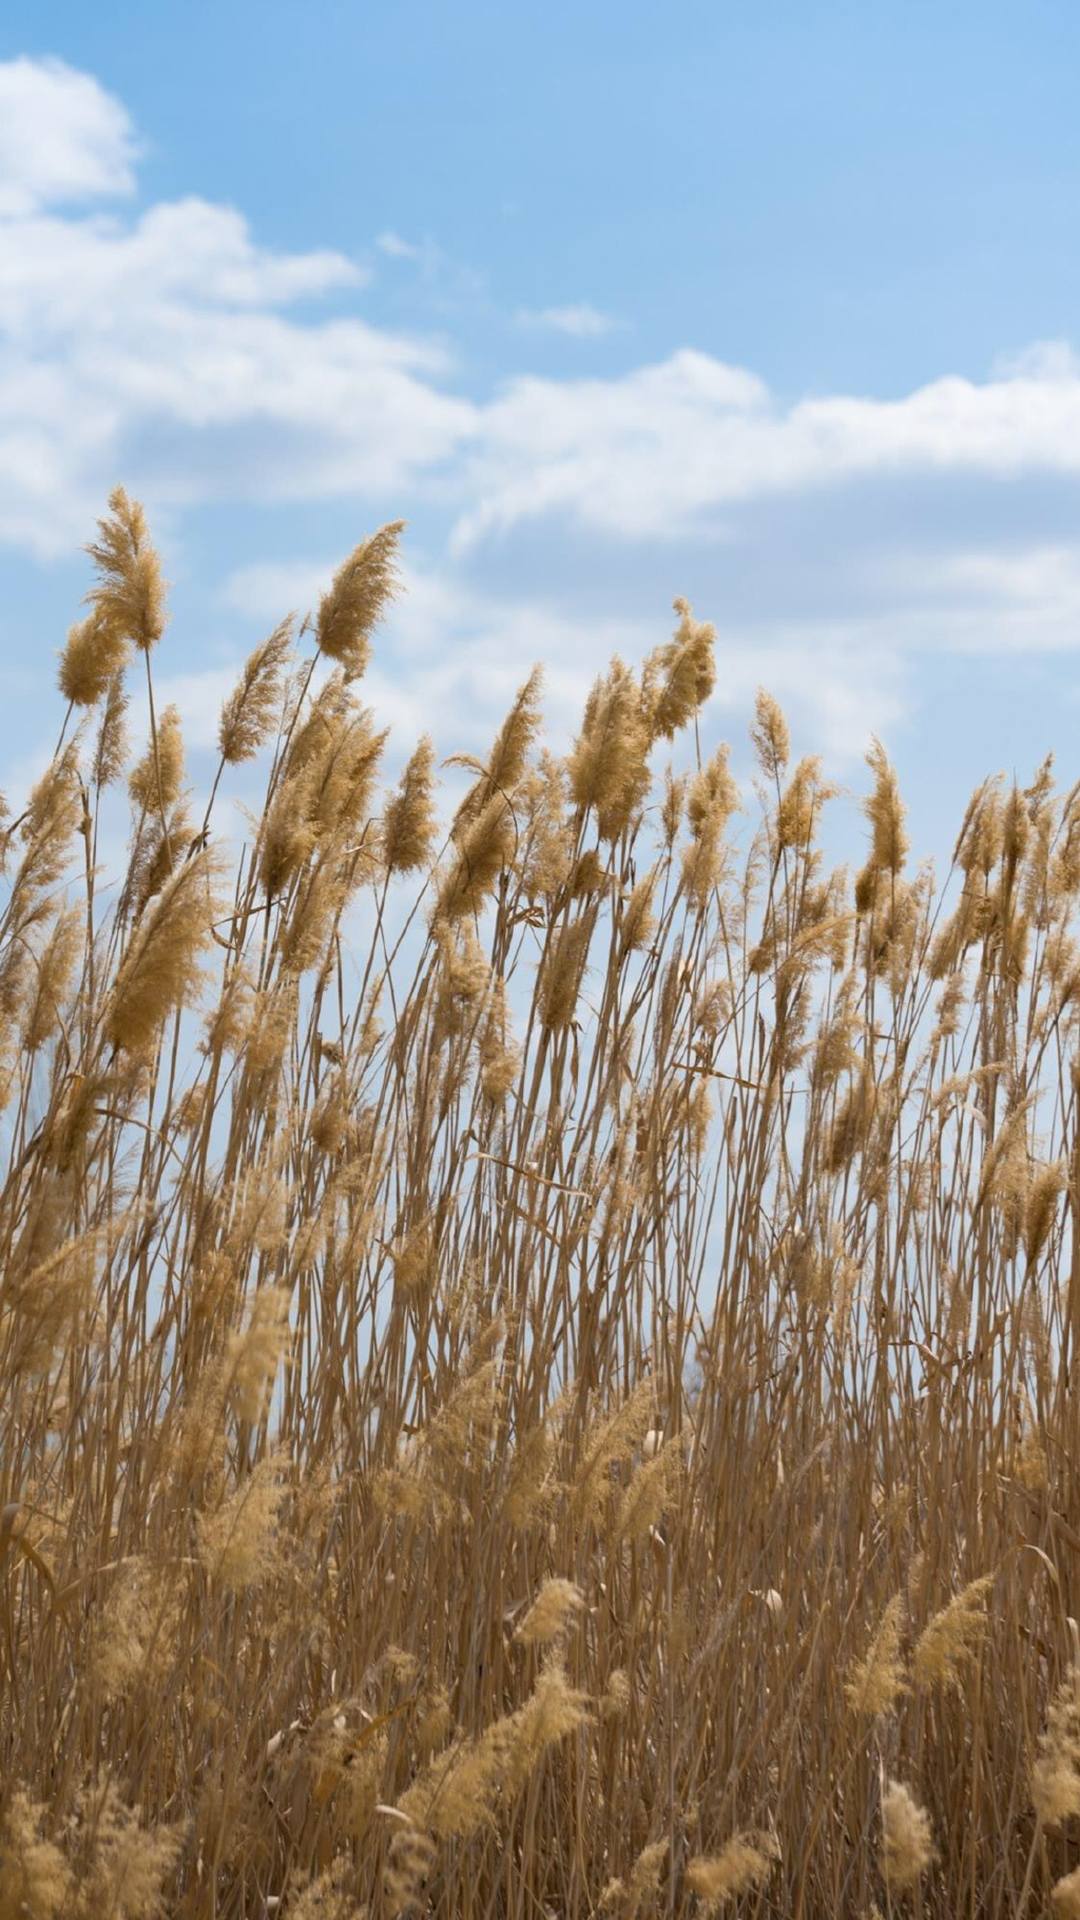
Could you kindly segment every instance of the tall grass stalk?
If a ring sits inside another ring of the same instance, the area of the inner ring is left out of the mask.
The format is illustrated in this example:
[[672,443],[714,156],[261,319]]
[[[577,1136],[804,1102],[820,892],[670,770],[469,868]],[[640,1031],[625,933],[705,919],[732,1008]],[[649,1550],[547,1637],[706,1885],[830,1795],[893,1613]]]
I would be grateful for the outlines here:
[[[160,568],[140,508],[118,491],[94,545],[90,615],[70,633],[59,674],[68,715],[56,755],[6,833],[0,996],[6,1149],[0,1215],[0,1916],[454,1915],[462,1920],[719,1912],[818,1916],[1080,1912],[1080,1402],[1075,1377],[1080,1316],[1080,792],[1056,793],[1048,765],[1022,790],[987,781],[966,811],[948,876],[911,869],[901,792],[883,748],[870,752],[866,862],[854,878],[826,866],[821,827],[836,794],[813,757],[793,764],[784,715],[762,694],[752,725],[758,793],[739,795],[725,751],[701,753],[698,720],[715,682],[715,635],[688,607],[640,673],[616,661],[597,683],[568,756],[545,749],[534,674],[449,814],[426,738],[388,791],[382,735],[361,696],[374,629],[395,588],[399,524],[381,529],[344,563],[313,619],[283,623],[253,655],[224,711],[209,805],[192,813],[177,715],[154,708],[151,657],[168,646]],[[259,778],[264,795],[241,842],[227,802]],[[124,720],[145,711],[150,747],[132,756]],[[109,823],[131,804],[123,858]]]

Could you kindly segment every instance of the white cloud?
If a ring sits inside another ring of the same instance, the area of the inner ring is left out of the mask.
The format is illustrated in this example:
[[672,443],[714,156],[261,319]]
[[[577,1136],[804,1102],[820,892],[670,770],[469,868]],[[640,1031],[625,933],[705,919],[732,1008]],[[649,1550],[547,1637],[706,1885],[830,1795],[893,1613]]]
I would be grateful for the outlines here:
[[487,532],[555,511],[618,537],[669,536],[699,527],[709,516],[742,503],[898,473],[1010,476],[1029,471],[1080,474],[1080,367],[1069,368],[1062,357],[980,383],[950,375],[893,402],[837,395],[780,406],[754,374],[685,348],[664,361],[609,380],[516,379],[487,407],[469,477],[476,499],[459,520],[458,540],[465,545]]
[[389,257],[412,260],[420,259],[424,250],[391,230],[387,230],[378,235],[375,243],[378,249]]
[[112,342],[129,350],[147,320],[156,328],[147,352],[163,353],[163,327],[226,314],[241,316],[362,283],[362,270],[343,256],[329,251],[281,257],[257,248],[240,213],[191,198],[155,206],[130,225],[102,217],[73,219],[43,214],[0,224],[0,329],[7,352],[36,352],[40,364],[50,349],[56,365],[87,340],[99,349]]
[[[690,347],[618,375],[568,380],[521,374],[487,397],[455,388],[456,363],[446,344],[378,326],[358,310],[365,270],[337,251],[284,252],[261,246],[239,210],[193,197],[137,209],[110,204],[134,187],[135,140],[125,110],[92,79],[54,62],[0,62],[0,540],[43,556],[73,552],[92,526],[108,488],[120,478],[146,496],[152,513],[208,502],[371,501],[390,512],[425,494],[454,526],[452,561],[418,565],[378,647],[370,691],[406,740],[430,725],[447,747],[481,748],[534,658],[548,663],[549,712],[557,735],[573,726],[589,682],[616,649],[634,659],[665,635],[644,618],[608,543],[667,577],[672,557],[648,556],[649,542],[681,541],[679,556],[719,583],[722,673],[718,705],[747,702],[761,680],[804,717],[810,739],[847,758],[906,709],[919,649],[980,652],[1075,646],[1080,642],[1080,545],[1011,539],[1006,547],[963,513],[923,552],[884,510],[872,556],[845,514],[890,477],[961,498],[969,481],[1028,475],[1080,477],[1080,362],[1067,343],[1048,341],[999,362],[985,381],[945,377],[893,401],[837,393],[782,402],[754,372]],[[777,525],[783,502],[814,502],[846,486],[831,522],[847,555],[822,553],[813,582],[822,604],[784,607],[759,561],[765,605],[725,612],[715,550],[722,529],[736,558]],[[547,529],[531,536],[536,591],[481,585],[482,537],[543,521],[585,532],[611,587],[612,614],[600,620],[575,604],[572,580],[535,556],[556,551]],[[314,604],[341,556],[272,560],[233,575],[224,592],[230,612],[263,623]],[[173,678],[195,740],[210,743],[231,669]],[[584,304],[521,316],[528,325],[599,339],[607,318]],[[415,260],[430,280],[448,271],[434,243],[416,244],[387,229],[374,244],[386,259]],[[739,509],[774,502],[764,534]],[[333,319],[303,304],[337,294]]]
[[[135,216],[64,212],[43,203],[60,193],[99,196],[130,188],[134,143],[125,111],[89,77],[47,61],[0,63],[0,90],[27,136],[0,140],[0,415],[0,538],[47,554],[71,549],[119,476],[148,494],[153,509],[199,501],[389,497],[434,486],[455,511],[457,545],[551,514],[616,539],[670,538],[699,532],[743,504],[893,475],[1012,475],[1028,471],[1080,474],[1080,363],[1058,342],[1012,359],[982,383],[948,376],[892,402],[839,394],[781,404],[753,372],[691,348],[614,377],[568,380],[521,375],[486,401],[454,392],[446,346],[378,327],[355,313],[329,320],[297,314],[295,302],[363,287],[363,270],[339,252],[281,253],[259,246],[238,210],[193,198],[151,206]],[[551,308],[533,320],[587,334],[604,321],[593,308]],[[389,230],[380,237],[382,252],[418,251]]]
[[[38,222],[20,234],[14,273],[0,232],[0,313],[9,319],[0,336],[0,538],[45,554],[61,552],[83,535],[107,490],[121,474],[159,506],[220,497],[287,500],[401,491],[457,451],[474,429],[474,408],[435,385],[444,357],[432,348],[351,319],[304,324],[254,304],[253,284],[262,280],[264,299],[285,297],[282,288],[327,278],[318,258],[260,259],[232,243],[223,224],[200,287],[176,286],[173,266],[146,280],[132,273],[132,256],[144,252],[143,233],[83,232],[84,270],[73,286],[70,238],[59,223]],[[206,243],[210,225],[201,208],[174,208],[173,232],[182,255],[186,224]],[[80,289],[89,304],[78,313]]]
[[109,488],[121,477],[148,496],[154,509],[213,498],[298,499],[402,490],[452,455],[475,429],[475,408],[440,386],[449,368],[445,347],[372,326],[357,316],[313,320],[288,312],[295,302],[364,285],[364,271],[338,252],[279,253],[258,246],[239,211],[195,198],[151,206],[135,217],[59,211],[43,203],[77,193],[94,198],[130,187],[133,144],[124,111],[89,78],[50,62],[0,62],[0,101],[14,103],[15,138],[0,118],[0,540],[47,554],[63,552],[83,537]]
[[598,338],[609,334],[617,324],[614,319],[587,303],[560,306],[537,310],[521,309],[516,317],[520,326],[557,332],[578,339]]
[[[931,562],[897,554],[883,564],[880,592],[883,602],[893,595],[892,631],[898,643],[913,652],[932,635],[935,646],[957,653],[986,656],[1013,653],[1060,653],[1080,648],[1080,547],[1036,543],[1005,550],[972,550],[964,548]],[[913,605],[908,602],[904,584],[914,579],[919,581],[919,595]]]
[[160,709],[173,704],[181,715],[185,744],[192,749],[212,749],[216,747],[218,725],[222,706],[236,685],[241,664],[239,659],[233,664],[180,673],[159,670],[155,676],[155,702]]
[[91,77],[55,59],[38,60],[22,57],[0,64],[0,216],[23,215],[45,204],[131,193],[134,187],[135,140],[127,111]]
[[466,267],[450,261],[437,242],[429,236],[418,242],[410,241],[391,229],[377,235],[375,248],[388,259],[401,263],[407,263],[418,271],[424,280],[430,284],[439,281],[462,294],[477,293],[482,287],[482,279]]
[[719,675],[712,729],[741,742],[757,689],[763,686],[778,698],[793,725],[795,739],[809,743],[835,768],[849,767],[860,761],[873,736],[887,737],[911,706],[909,658],[888,623],[838,620],[834,622],[775,622],[756,629],[723,633],[718,653]]
[[273,561],[255,563],[235,570],[227,579],[221,591],[222,603],[246,618],[275,624],[289,612],[301,613],[314,609],[342,556],[326,563]]
[[1039,609],[1080,610],[1080,548],[1065,546],[1034,545],[1010,552],[992,551],[959,552],[947,558],[931,571],[931,579],[944,589],[969,598],[995,601],[1006,607],[1018,606],[1031,611]]
[[1080,376],[1080,360],[1069,343],[1061,338],[1034,342],[1018,352],[996,356],[993,368],[994,375],[1001,378],[1029,378],[1047,382],[1060,381],[1070,382]]

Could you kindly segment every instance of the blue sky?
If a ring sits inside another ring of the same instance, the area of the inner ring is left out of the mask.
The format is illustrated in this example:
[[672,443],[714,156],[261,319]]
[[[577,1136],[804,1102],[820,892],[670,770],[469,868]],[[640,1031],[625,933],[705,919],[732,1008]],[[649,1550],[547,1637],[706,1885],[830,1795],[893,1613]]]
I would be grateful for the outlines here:
[[1080,63],[1080,11],[1066,0],[1009,4],[514,4],[236,4],[93,8],[6,0],[0,36],[0,755],[16,788],[51,736],[53,659],[86,581],[78,549],[115,480],[144,495],[168,559],[175,617],[158,666],[187,715],[195,769],[237,660],[287,605],[306,605],[344,550],[382,518],[407,517],[410,591],[381,645],[372,693],[406,748],[417,726],[433,725],[441,749],[478,748],[534,656],[548,660],[552,725],[566,729],[590,677],[616,648],[633,658],[668,632],[672,595],[684,592],[721,630],[721,683],[709,727],[738,741],[759,680],[789,706],[798,742],[853,782],[870,729],[880,730],[901,769],[919,842],[941,850],[973,781],[998,767],[1023,775],[1052,746],[1064,781],[1078,777],[1080,594],[1080,155],[1074,99]]

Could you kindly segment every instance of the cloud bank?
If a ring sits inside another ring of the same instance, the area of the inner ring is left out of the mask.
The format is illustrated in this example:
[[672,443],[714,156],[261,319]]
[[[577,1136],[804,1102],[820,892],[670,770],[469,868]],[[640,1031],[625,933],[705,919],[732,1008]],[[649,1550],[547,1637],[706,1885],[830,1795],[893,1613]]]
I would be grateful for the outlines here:
[[[468,390],[451,344],[378,323],[379,270],[331,249],[289,253],[260,244],[241,210],[195,197],[146,205],[138,201],[139,142],[125,107],[89,75],[51,59],[0,62],[0,543],[47,561],[83,540],[109,488],[121,476],[160,512],[215,503],[349,502],[360,520],[424,502],[444,527],[444,546],[415,569],[425,633],[443,623],[443,654],[426,656],[435,695],[468,719],[545,652],[568,701],[615,644],[632,653],[659,636],[614,595],[611,621],[590,619],[559,586],[564,540],[591,541],[617,582],[625,554],[655,553],[656,576],[677,589],[696,572],[724,587],[764,541],[814,572],[821,603],[792,612],[766,566],[758,567],[755,608],[729,609],[726,693],[734,700],[764,677],[810,707],[833,739],[897,715],[905,701],[903,659],[925,642],[958,650],[1072,647],[1080,604],[1080,548],[1070,538],[998,542],[980,525],[971,490],[1080,479],[1080,363],[1065,343],[1040,343],[996,364],[981,381],[948,374],[904,396],[776,395],[755,371],[683,345],[655,363],[587,377],[521,373],[486,391]],[[613,322],[586,303],[504,315],[523,352],[530,331],[560,334],[595,355]],[[478,585],[486,561],[515,541],[548,544],[517,593]],[[774,516],[810,509],[848,552],[825,576],[813,541]],[[266,613],[274,590],[329,563],[301,552],[261,571]],[[942,526],[914,535],[895,501],[933,495]],[[251,615],[260,598],[257,568],[225,585],[222,602]],[[420,253],[413,243],[384,230],[371,250],[388,268]],[[423,652],[414,615],[404,615],[394,641],[403,664]],[[873,498],[884,503],[859,573],[859,517]]]
[[[449,487],[459,543],[542,516],[560,515],[623,538],[684,535],[735,504],[899,473],[1010,475],[1036,470],[1080,475],[1080,366],[1064,347],[1044,346],[1002,363],[985,382],[946,376],[896,401],[837,394],[782,404],[753,372],[689,347],[614,378],[518,377],[480,401],[456,391],[447,349],[376,325],[356,314],[330,319],[303,313],[304,303],[366,287],[366,270],[338,252],[280,253],[259,246],[240,211],[193,197],[119,214],[99,204],[134,194],[137,144],[125,109],[90,76],[26,58],[0,65],[0,471],[8,509],[0,518],[4,537],[48,551],[64,541],[129,448],[155,420],[171,427],[167,469],[153,475],[159,492],[203,498],[209,483],[199,441],[213,440],[228,491],[255,499],[369,494],[414,485],[453,463]],[[585,303],[523,315],[530,325],[582,338],[599,336],[613,323]],[[265,428],[281,431],[281,466],[264,460]],[[410,244],[384,232],[377,243],[385,253],[413,253]]]

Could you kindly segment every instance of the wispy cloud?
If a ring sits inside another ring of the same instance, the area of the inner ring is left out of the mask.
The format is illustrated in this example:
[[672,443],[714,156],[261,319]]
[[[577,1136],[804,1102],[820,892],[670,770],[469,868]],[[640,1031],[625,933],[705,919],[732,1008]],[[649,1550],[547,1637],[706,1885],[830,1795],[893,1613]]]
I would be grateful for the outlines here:
[[137,144],[127,110],[92,77],[54,59],[35,60],[23,57],[0,64],[0,215],[24,215],[50,204],[129,194],[134,190]]
[[585,303],[580,304],[550,307],[538,310],[520,309],[516,316],[518,324],[527,329],[545,330],[578,339],[591,339],[603,337],[612,332],[618,324],[614,318]]
[[1061,382],[1070,383],[1080,377],[1080,359],[1068,341],[1060,339],[1034,341],[1019,351],[997,356],[992,369],[995,377],[1006,379],[1034,379],[1044,383]]
[[375,244],[379,251],[392,258],[411,260],[422,258],[423,248],[407,240],[392,230],[387,230],[377,236]]
[[387,259],[415,269],[428,287],[437,280],[455,293],[475,294],[483,285],[482,278],[462,263],[452,261],[432,237],[426,236],[421,240],[409,240],[391,229],[378,234],[375,243],[376,250]]

